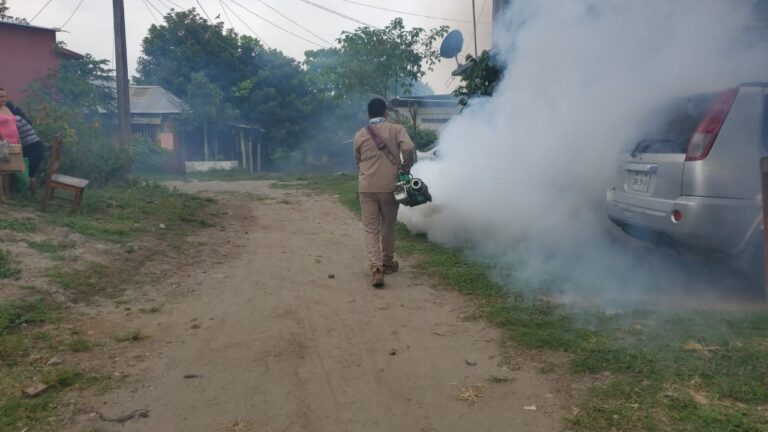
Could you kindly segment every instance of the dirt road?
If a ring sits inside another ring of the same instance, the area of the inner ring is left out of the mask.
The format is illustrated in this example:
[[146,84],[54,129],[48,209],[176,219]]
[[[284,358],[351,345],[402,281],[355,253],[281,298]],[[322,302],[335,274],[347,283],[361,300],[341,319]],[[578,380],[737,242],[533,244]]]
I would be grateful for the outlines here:
[[[130,324],[151,337],[134,345],[136,360],[120,372],[130,375],[127,384],[93,401],[93,408],[111,418],[139,408],[149,409],[149,416],[120,424],[100,421],[92,414],[78,417],[75,427],[112,431],[443,431],[561,431],[564,409],[551,382],[535,366],[521,361],[509,366],[500,349],[500,332],[465,317],[473,307],[459,295],[435,286],[411,270],[407,260],[401,272],[388,278],[384,291],[370,288],[360,226],[355,217],[330,197],[270,188],[269,182],[204,182],[174,184],[184,191],[217,196],[228,225],[227,230],[237,233],[226,256],[211,257],[213,264],[191,269],[180,282],[188,293],[172,300],[158,313],[130,316]],[[481,394],[475,403],[456,398],[474,383],[473,391]]]

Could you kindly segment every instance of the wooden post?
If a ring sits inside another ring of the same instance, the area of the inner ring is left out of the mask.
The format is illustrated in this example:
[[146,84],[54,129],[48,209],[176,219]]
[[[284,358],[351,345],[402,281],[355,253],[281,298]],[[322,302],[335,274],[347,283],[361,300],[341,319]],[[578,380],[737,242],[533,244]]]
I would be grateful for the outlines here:
[[762,190],[762,209],[763,223],[765,267],[764,280],[763,282],[766,294],[766,301],[768,301],[768,226],[766,225],[768,220],[768,157],[763,157],[760,161],[761,180]]
[[245,170],[247,166],[246,161],[246,151],[245,144],[244,131],[242,128],[240,131],[240,146],[241,152],[242,168]]
[[254,167],[253,146],[253,131],[252,128],[249,132],[249,142],[248,146],[249,150],[249,156],[250,162],[249,166],[250,170],[250,172],[252,175],[254,171]]
[[204,155],[204,159],[205,161],[209,161],[210,156],[208,140],[208,124],[207,120],[203,120],[203,133]]
[[257,141],[257,172],[261,172],[261,166],[262,168],[261,159],[261,137],[259,137]]
[[113,19],[116,65],[115,63],[116,75],[117,105],[119,133],[119,144],[121,148],[127,148],[131,140],[131,125],[130,112],[129,89],[127,57],[124,5],[123,0],[113,0]]

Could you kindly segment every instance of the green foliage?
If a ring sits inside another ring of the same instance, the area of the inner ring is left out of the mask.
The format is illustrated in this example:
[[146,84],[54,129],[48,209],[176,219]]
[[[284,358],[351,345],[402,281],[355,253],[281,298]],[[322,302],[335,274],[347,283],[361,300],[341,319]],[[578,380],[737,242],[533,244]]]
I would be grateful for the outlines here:
[[9,8],[7,4],[7,0],[0,0],[0,20],[4,21],[13,22],[24,24],[28,24],[28,22],[25,18],[17,17],[12,16],[8,14]]
[[55,309],[41,299],[23,299],[0,302],[0,335],[5,335],[11,332],[19,329],[22,325],[48,322],[53,320],[55,316]]
[[495,62],[489,50],[485,50],[476,58],[470,54],[467,55],[466,61],[469,66],[464,74],[461,78],[461,84],[454,90],[453,95],[459,98],[459,103],[462,107],[466,107],[470,99],[476,96],[491,96],[502,77],[502,70],[499,65]]
[[0,219],[0,230],[6,230],[18,233],[26,233],[35,232],[38,228],[37,224],[33,222],[23,220],[13,219]]
[[169,159],[169,152],[151,139],[143,135],[137,134],[132,138],[131,158],[133,162],[133,172],[143,174],[163,172]]
[[11,257],[10,252],[4,250],[0,250],[0,279],[5,279],[16,278],[20,274],[21,270],[15,266]]
[[313,91],[308,84],[306,74],[299,63],[276,50],[266,50],[258,40],[252,37],[238,34],[231,29],[225,31],[223,22],[210,23],[193,9],[166,14],[162,25],[153,25],[144,39],[135,79],[138,83],[160,85],[183,99],[190,110],[185,117],[185,128],[198,136],[208,137],[210,132],[217,133],[229,128],[226,122],[235,121],[259,125],[265,129],[262,140],[267,159],[281,149],[283,154],[289,154],[300,147],[302,140],[310,134],[308,116],[319,107]]
[[211,23],[193,8],[188,10],[170,12],[164,16],[163,24],[151,26],[142,43],[142,53],[138,60],[137,71],[134,81],[139,84],[159,85],[182,99],[186,98],[195,73],[208,78],[219,89],[226,92],[233,88],[248,75],[248,69],[256,67],[255,56],[265,50],[259,41],[251,37],[239,35],[231,29],[225,31],[223,22]]
[[424,76],[441,57],[433,45],[449,31],[447,26],[429,30],[417,27],[410,29],[406,29],[402,19],[396,18],[381,30],[368,27],[360,27],[350,32],[343,32],[338,40],[340,46],[338,60],[333,66],[332,75],[335,82],[334,87],[349,92],[359,92],[378,95],[389,101],[391,89],[398,93],[409,94],[414,84]]
[[[112,81],[111,71],[106,68],[108,61],[95,59],[88,54],[82,59],[64,60],[58,69],[43,80],[32,84],[28,90],[25,99],[25,104],[32,119],[36,130],[44,142],[50,143],[55,135],[62,135],[62,160],[61,171],[69,175],[86,178],[97,184],[103,184],[124,178],[133,163],[132,149],[120,149],[109,138],[109,130],[105,130],[100,113],[113,111],[115,103],[115,95],[108,83]],[[111,126],[107,121],[107,129]]]
[[404,125],[417,150],[423,152],[427,152],[431,150],[436,146],[438,138],[437,133],[433,130],[417,126],[410,121],[405,121]]

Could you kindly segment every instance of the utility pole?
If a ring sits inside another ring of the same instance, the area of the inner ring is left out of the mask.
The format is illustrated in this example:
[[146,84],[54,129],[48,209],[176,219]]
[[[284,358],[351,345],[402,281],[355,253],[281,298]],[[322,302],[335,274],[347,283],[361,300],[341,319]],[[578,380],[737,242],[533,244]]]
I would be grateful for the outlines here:
[[125,23],[124,3],[123,0],[113,0],[113,12],[116,66],[116,78],[117,104],[119,135],[119,144],[121,148],[127,148],[131,140],[131,127],[128,74]]
[[473,23],[474,41],[474,53],[476,59],[478,55],[477,42],[477,24],[476,13],[475,0],[472,0]]

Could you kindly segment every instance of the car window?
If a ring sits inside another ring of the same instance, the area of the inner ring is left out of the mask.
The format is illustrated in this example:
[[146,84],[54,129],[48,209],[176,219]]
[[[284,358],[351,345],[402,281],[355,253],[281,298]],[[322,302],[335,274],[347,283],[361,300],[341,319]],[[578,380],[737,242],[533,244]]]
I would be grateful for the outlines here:
[[717,94],[709,94],[695,95],[674,100],[664,105],[649,115],[644,122],[643,137],[636,145],[633,153],[685,153],[689,141]]

